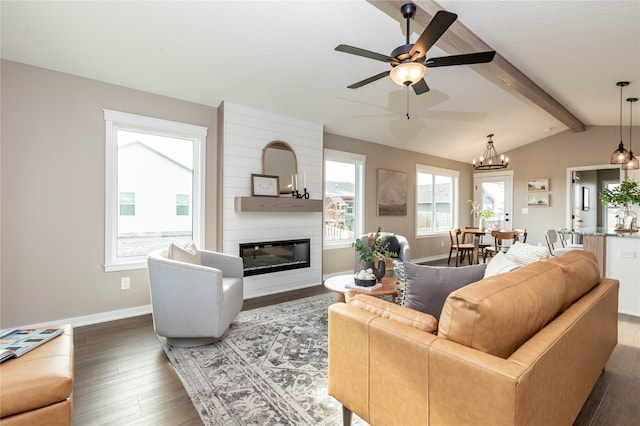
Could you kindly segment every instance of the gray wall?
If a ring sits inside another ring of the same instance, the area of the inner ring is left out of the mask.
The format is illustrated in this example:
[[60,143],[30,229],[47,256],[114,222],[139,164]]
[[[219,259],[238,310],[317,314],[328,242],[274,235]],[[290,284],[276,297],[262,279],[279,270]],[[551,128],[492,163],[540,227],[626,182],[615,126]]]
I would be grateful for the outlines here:
[[[207,246],[215,246],[216,196],[216,137],[217,109],[164,97],[7,61],[1,61],[1,120],[2,124],[1,169],[1,302],[0,328],[71,318],[142,306],[150,303],[146,270],[139,270],[105,273],[102,267],[104,260],[105,123],[103,117],[104,108],[189,123],[208,127],[207,147],[206,200]],[[120,276],[131,276],[131,290],[120,291]]]
[[[217,173],[217,108],[190,103],[7,61],[1,61],[1,100],[0,243],[0,328],[95,315],[106,312],[131,309],[149,304],[147,270],[104,273],[102,266],[104,259],[104,221],[105,127],[102,109],[106,108],[194,124],[208,127],[206,173],[206,248],[215,249],[218,222],[216,193]],[[589,127],[585,133],[564,132],[508,153],[514,173],[514,223],[529,230],[529,242],[543,241],[544,229],[565,226],[566,168],[606,163],[617,142],[617,127]],[[410,188],[414,188],[415,163],[460,170],[460,226],[471,223],[465,204],[472,195],[472,170],[467,164],[329,134],[324,134],[325,147],[366,154],[366,230],[374,230],[378,226],[410,237],[414,258],[436,257],[448,252],[448,237],[414,239],[413,210],[409,208],[408,217],[376,216],[376,173],[378,168],[408,172]],[[551,182],[551,207],[530,209],[527,216],[520,211],[526,205],[526,178],[549,177]],[[352,266],[352,249],[324,250],[324,274],[349,270]],[[131,276],[131,291],[120,291],[121,276]],[[408,201],[410,206],[415,203],[414,194],[409,190]]]
[[[509,168],[514,170],[514,223],[516,228],[526,228],[528,232],[528,243],[544,243],[544,230],[565,227],[568,213],[567,198],[567,169],[573,167],[608,165],[611,154],[619,142],[618,129],[614,126],[587,126],[586,131],[581,133],[563,132],[509,152],[510,163]],[[529,214],[522,214],[522,208],[526,207],[526,181],[530,178],[545,178],[550,178],[550,207],[529,207]]]
[[[383,231],[392,232],[406,236],[409,240],[412,259],[436,258],[448,253],[450,244],[449,236],[415,238],[415,197],[415,186],[416,164],[425,165],[460,171],[459,183],[461,204],[459,214],[459,226],[471,225],[471,217],[467,208],[466,200],[472,198],[473,175],[470,164],[450,160],[350,138],[325,133],[323,145],[327,148],[366,155],[365,168],[365,232],[374,232],[380,225]],[[377,216],[377,169],[382,169],[406,172],[408,176],[408,192],[407,196],[408,206],[407,216]],[[324,249],[323,270],[324,275],[353,270],[353,248],[340,248],[338,249]]]

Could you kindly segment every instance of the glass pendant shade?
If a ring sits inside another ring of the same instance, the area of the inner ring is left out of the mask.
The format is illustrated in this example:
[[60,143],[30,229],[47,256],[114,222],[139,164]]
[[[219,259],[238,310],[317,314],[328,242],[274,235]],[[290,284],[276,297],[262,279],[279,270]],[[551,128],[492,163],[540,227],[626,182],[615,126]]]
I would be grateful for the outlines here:
[[624,165],[631,160],[631,156],[624,146],[622,139],[622,100],[623,102],[622,92],[623,88],[629,85],[629,82],[625,81],[622,81],[615,84],[620,88],[620,123],[619,127],[620,133],[620,142],[618,148],[612,153],[610,163]]
[[612,153],[611,158],[611,164],[624,164],[630,161],[630,156],[629,151],[626,150],[622,142],[621,141],[617,149]]
[[426,73],[426,68],[423,64],[414,62],[409,62],[405,63],[402,63],[396,66],[391,70],[390,75],[391,79],[397,84],[401,86],[410,86],[420,81]]
[[636,157],[634,156],[632,151],[630,151],[630,156],[631,156],[630,160],[622,165],[621,168],[624,170],[633,170],[640,169],[640,163]]
[[632,119],[633,118],[632,111],[632,107],[634,102],[638,101],[638,98],[627,98],[627,100],[630,104],[630,109],[629,132],[629,142],[630,146],[629,157],[630,157],[628,161],[624,163],[621,167],[624,170],[635,170],[640,169],[640,163],[638,159],[633,155],[632,146],[632,126],[633,128]]

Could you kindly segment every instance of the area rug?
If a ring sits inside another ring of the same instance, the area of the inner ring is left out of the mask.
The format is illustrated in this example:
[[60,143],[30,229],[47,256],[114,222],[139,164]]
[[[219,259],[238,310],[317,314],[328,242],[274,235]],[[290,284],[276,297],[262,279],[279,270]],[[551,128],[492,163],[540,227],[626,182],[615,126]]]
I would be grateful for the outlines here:
[[[228,335],[221,341],[211,345],[193,348],[178,348],[169,346],[161,339],[166,354],[179,375],[205,425],[338,425],[342,423],[342,406],[327,394],[327,309],[335,300],[335,295],[331,293],[241,312],[232,324]],[[354,424],[367,424],[358,419],[354,414]]]

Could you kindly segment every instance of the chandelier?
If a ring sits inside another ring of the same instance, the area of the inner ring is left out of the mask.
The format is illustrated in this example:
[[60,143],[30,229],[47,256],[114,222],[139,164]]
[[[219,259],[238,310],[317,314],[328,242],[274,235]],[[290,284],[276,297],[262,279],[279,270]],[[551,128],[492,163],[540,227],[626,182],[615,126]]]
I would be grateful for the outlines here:
[[478,163],[474,157],[473,161],[473,165],[474,169],[479,170],[485,170],[502,169],[508,167],[509,159],[503,155],[499,155],[496,150],[493,143],[492,138],[495,134],[491,134],[487,136],[489,140],[488,141],[484,152],[482,156],[481,155]]

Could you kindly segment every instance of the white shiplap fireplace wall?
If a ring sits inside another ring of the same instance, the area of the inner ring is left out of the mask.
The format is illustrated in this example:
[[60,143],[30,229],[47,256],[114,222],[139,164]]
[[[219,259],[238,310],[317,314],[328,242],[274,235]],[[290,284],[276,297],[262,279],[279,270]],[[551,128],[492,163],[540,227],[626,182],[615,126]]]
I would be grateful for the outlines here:
[[318,285],[322,283],[322,235],[323,229],[321,212],[235,212],[234,207],[234,197],[251,195],[251,173],[262,174],[262,150],[270,141],[279,140],[287,142],[293,149],[297,158],[299,175],[306,174],[307,187],[312,199],[322,199],[323,129],[321,125],[269,113],[226,102],[221,105],[222,113],[222,197],[223,219],[222,240],[224,253],[239,255],[239,244],[243,243],[310,238],[310,268],[305,268],[244,277],[244,299]]

